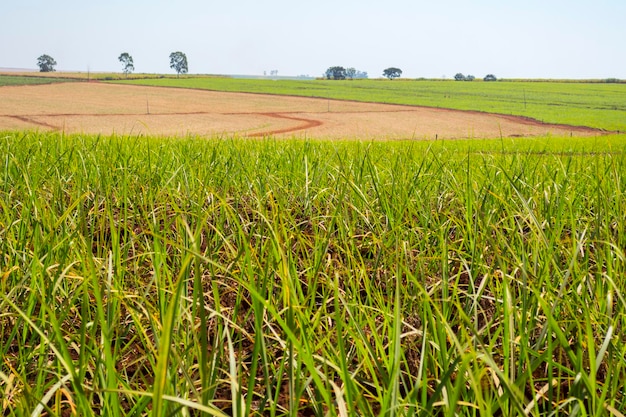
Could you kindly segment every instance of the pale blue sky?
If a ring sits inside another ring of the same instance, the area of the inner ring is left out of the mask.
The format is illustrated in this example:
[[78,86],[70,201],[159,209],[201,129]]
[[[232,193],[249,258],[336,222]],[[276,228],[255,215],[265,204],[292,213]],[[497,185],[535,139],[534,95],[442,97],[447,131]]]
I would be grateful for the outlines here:
[[374,77],[381,76],[383,69],[392,66],[402,68],[404,77],[452,77],[458,72],[482,77],[489,72],[505,78],[626,78],[626,0],[533,0],[517,1],[495,0],[392,0],[386,1],[354,0],[264,0],[110,0],[106,1],[84,0],[6,0],[0,8],[0,67],[36,68],[37,57],[45,53],[57,59],[57,70],[121,71],[122,67],[117,58],[124,51],[134,57],[136,72],[169,73],[169,53],[180,50],[187,55],[190,73],[262,75],[264,71],[278,70],[279,75],[320,75],[330,66],[354,67]]

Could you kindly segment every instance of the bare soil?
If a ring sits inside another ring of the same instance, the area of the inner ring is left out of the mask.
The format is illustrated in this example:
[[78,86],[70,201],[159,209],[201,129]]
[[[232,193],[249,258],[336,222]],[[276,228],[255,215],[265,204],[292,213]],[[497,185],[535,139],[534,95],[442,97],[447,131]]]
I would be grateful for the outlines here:
[[0,130],[32,129],[73,133],[172,136],[195,135],[205,137],[264,137],[268,136],[343,139],[447,139],[505,137],[520,137],[546,135],[599,135],[602,131],[590,128],[548,124],[522,117],[433,108],[244,93],[230,93],[183,89],[119,85],[93,82],[9,87],[0,87]]

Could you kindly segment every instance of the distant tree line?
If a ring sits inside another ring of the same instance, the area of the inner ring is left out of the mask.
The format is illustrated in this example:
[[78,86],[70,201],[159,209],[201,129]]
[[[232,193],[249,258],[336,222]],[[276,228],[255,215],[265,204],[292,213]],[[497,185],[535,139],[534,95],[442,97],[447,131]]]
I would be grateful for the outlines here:
[[[324,77],[329,80],[362,79],[368,78],[368,73],[363,71],[359,71],[352,67],[346,69],[342,66],[333,66],[328,68],[324,74]],[[394,67],[389,67],[383,71],[383,76],[384,76],[391,80],[400,77],[402,73],[401,69]]]
[[[182,52],[178,51],[170,53],[170,68],[174,69],[177,73],[177,75],[188,73],[188,64],[186,55]],[[41,72],[54,72],[57,63],[51,56],[44,54],[37,58],[37,65]],[[133,57],[127,52],[123,52],[117,59],[123,64],[123,73],[127,76],[135,70]]]
[[334,66],[328,68],[324,74],[325,78],[329,80],[331,79],[335,80],[356,79],[364,79],[368,78],[368,73],[364,71],[360,71],[352,67],[347,68],[347,69],[342,66]]
[[[474,81],[475,77],[472,75],[465,75],[461,73],[457,73],[454,78],[457,81]],[[491,74],[487,74],[483,79],[485,81],[497,81],[497,79],[495,75]]]
[[[369,74],[365,71],[359,71],[353,67],[345,68],[342,66],[334,66],[328,68],[324,74],[324,77],[329,80],[362,79],[367,79]],[[178,75],[188,73],[188,63],[186,55],[180,51],[176,51],[169,54],[170,62],[170,66]],[[48,54],[43,54],[37,58],[37,65],[41,72],[54,72],[57,64],[56,60]],[[133,57],[127,52],[122,52],[118,58],[122,65],[122,71],[127,76],[135,70]],[[398,78],[402,75],[402,70],[395,67],[389,67],[384,70],[382,75],[391,80]],[[457,81],[475,81],[475,76],[468,74],[458,73],[453,77]],[[593,82],[616,83],[621,83],[625,81],[615,78],[608,78],[601,80],[588,80]],[[489,82],[498,80],[494,74],[487,74],[482,80]],[[275,76],[278,74],[278,70],[272,70],[270,75]]]

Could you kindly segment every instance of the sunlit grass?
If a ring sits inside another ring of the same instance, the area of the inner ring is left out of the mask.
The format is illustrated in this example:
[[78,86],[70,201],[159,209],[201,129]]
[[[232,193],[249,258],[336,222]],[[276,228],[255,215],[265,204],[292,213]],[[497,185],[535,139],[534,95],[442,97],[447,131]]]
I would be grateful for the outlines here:
[[73,136],[31,133],[1,133],[0,234],[0,398],[5,415],[524,415],[621,415],[626,412],[623,388],[626,366],[624,341],[626,217],[624,135],[575,140],[568,138],[441,142],[350,142],[216,140]]

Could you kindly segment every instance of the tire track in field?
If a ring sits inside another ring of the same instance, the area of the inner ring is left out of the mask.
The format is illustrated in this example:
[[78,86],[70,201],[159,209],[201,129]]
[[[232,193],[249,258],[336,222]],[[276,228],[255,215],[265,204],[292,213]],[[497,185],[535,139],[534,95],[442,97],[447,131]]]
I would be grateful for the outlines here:
[[60,130],[61,129],[57,126],[53,125],[43,122],[38,121],[26,115],[1,115],[4,117],[12,118],[29,124],[33,124],[38,126],[47,128],[56,131]]
[[[152,116],[170,116],[203,115],[216,114],[213,112],[208,112],[198,111],[196,112],[176,112],[154,113],[119,113],[115,114],[109,113],[96,113],[92,114],[86,113],[60,113],[40,115],[0,115],[2,116],[16,119],[31,124],[57,131],[62,129],[59,127],[48,123],[35,120],[34,117],[109,117],[113,116],[122,117],[130,116],[132,117],[149,115]],[[289,112],[285,113],[271,112],[244,112],[242,113],[219,113],[223,115],[260,115],[273,118],[301,122],[298,125],[279,129],[267,130],[260,132],[247,134],[248,137],[261,137],[294,132],[320,126],[324,123],[319,120],[300,117],[295,117],[289,114],[299,114],[302,112]]]
[[263,115],[268,117],[296,121],[302,123],[295,126],[286,128],[262,131],[263,132],[251,133],[246,136],[250,137],[262,137],[274,135],[278,134],[289,133],[321,126],[323,123],[322,121],[314,119],[309,119],[301,117],[295,117],[290,115],[286,115],[282,113],[257,113],[255,114]]

